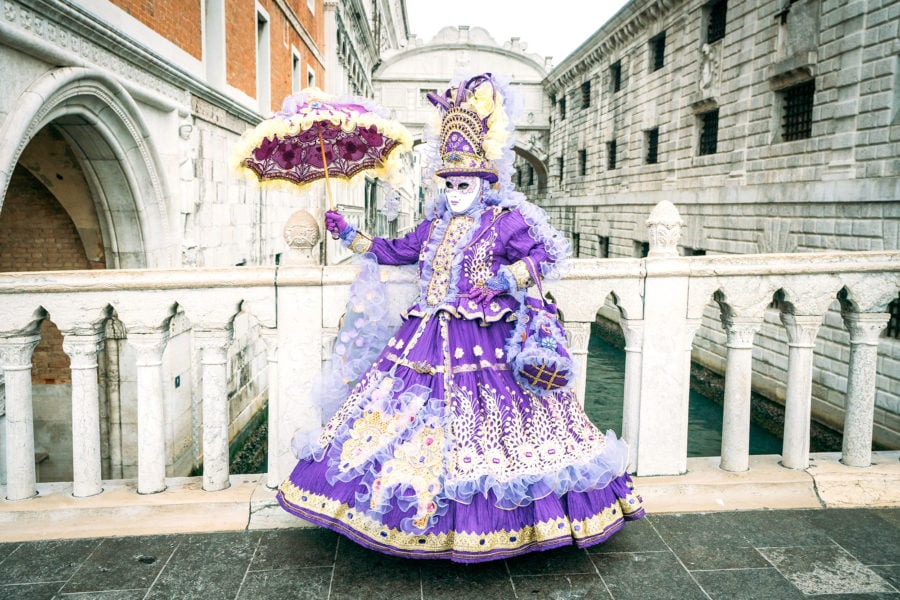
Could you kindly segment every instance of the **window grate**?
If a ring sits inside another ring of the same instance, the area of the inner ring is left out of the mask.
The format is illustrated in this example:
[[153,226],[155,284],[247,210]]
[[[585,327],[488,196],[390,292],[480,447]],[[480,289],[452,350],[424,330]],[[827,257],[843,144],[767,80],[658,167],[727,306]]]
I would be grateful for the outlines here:
[[647,147],[646,160],[646,164],[654,164],[658,163],[658,153],[659,131],[658,127],[646,132],[646,149]]
[[653,71],[660,70],[664,65],[665,51],[666,35],[664,31],[650,40],[652,56]]
[[727,0],[716,0],[709,4],[709,11],[707,31],[707,43],[712,43],[725,37],[726,22],[727,4]]
[[622,82],[622,76],[621,61],[617,61],[610,66],[610,72],[611,88],[613,93],[620,91]]
[[700,123],[701,127],[699,145],[699,155],[713,154],[717,152],[717,141],[719,114],[719,109],[704,113],[700,115]]
[[898,294],[898,298],[889,303],[887,310],[890,314],[890,318],[886,328],[884,331],[883,336],[889,338],[900,339],[900,294]]
[[614,140],[607,143],[607,168],[611,170],[616,169],[617,163],[617,144],[615,140]]
[[580,176],[586,176],[586,167],[587,163],[586,156],[586,150],[583,149],[578,151],[578,167]]
[[814,80],[810,80],[787,89],[782,93],[783,97],[782,140],[788,141],[811,138],[812,122],[812,114],[815,85]]
[[586,108],[590,107],[591,101],[591,84],[589,80],[581,84],[582,108]]

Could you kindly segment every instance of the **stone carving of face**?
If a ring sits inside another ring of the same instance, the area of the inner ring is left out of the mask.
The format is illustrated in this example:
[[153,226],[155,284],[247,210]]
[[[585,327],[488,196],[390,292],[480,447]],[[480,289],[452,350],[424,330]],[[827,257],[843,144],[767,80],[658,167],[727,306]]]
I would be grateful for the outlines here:
[[476,201],[480,199],[482,188],[482,178],[475,176],[450,176],[445,179],[445,191],[451,212],[455,214],[463,214]]

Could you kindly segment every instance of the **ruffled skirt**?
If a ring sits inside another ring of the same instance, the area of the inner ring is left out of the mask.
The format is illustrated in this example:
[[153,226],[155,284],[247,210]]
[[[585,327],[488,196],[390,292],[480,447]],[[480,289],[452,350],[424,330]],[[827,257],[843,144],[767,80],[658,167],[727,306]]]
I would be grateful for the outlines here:
[[446,558],[460,562],[482,562],[572,544],[584,547],[604,541],[627,522],[645,514],[627,472],[627,446],[611,432],[603,434],[588,420],[573,393],[564,392],[538,397],[518,385],[506,361],[505,345],[513,325],[505,320],[486,324],[441,313],[407,320],[317,437],[296,448],[301,460],[279,489],[278,500],[288,512],[343,534],[364,546],[393,555],[422,558]]

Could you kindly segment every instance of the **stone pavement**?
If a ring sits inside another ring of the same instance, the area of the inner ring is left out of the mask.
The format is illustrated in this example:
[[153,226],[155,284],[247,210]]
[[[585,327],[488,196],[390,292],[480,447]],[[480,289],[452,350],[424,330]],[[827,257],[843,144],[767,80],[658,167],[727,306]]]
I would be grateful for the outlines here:
[[170,599],[391,599],[569,599],[786,600],[812,597],[822,599],[900,598],[900,508],[865,509],[785,510],[652,515],[629,524],[608,543],[585,550],[570,548],[540,552],[513,559],[477,565],[460,565],[442,561],[413,561],[376,554],[328,531],[311,528],[25,542],[0,544],[0,599],[78,599],[127,600],[147,598]]

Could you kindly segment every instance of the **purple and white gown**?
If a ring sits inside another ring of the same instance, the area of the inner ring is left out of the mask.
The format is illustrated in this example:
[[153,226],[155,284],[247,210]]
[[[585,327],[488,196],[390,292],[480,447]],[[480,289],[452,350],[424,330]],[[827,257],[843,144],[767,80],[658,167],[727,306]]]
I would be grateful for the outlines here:
[[533,223],[518,208],[476,206],[461,216],[448,212],[423,221],[407,236],[390,241],[357,233],[350,247],[373,255],[381,265],[419,264],[420,293],[398,329],[321,432],[315,443],[304,449],[292,474],[281,484],[277,499],[288,512],[344,535],[365,547],[393,555],[416,558],[444,558],[459,562],[481,562],[572,544],[584,547],[605,541],[627,522],[645,514],[626,469],[628,448],[610,432],[603,434],[588,419],[573,392],[558,392],[539,396],[519,386],[508,364],[505,347],[513,328],[521,294],[500,294],[484,305],[469,300],[468,293],[502,271],[513,276],[522,291],[531,283],[523,261],[528,258],[538,265],[552,260]]

